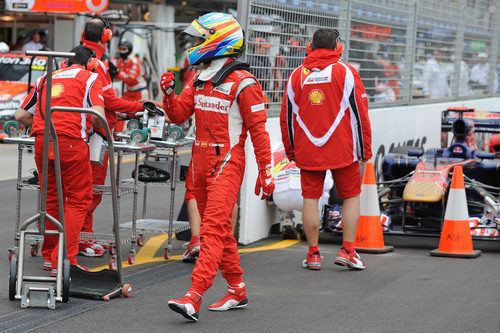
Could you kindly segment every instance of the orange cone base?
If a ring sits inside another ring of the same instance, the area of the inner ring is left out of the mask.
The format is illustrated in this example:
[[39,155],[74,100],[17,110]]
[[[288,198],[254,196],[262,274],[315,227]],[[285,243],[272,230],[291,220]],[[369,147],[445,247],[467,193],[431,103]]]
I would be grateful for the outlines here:
[[382,248],[365,248],[355,247],[355,250],[360,253],[377,254],[382,254],[386,253],[391,252],[394,250],[394,246],[385,246]]
[[468,253],[452,253],[439,251],[439,249],[435,249],[430,252],[430,255],[433,256],[449,257],[458,258],[468,258],[470,259],[479,257],[481,255],[481,251],[479,250],[472,250],[472,252]]

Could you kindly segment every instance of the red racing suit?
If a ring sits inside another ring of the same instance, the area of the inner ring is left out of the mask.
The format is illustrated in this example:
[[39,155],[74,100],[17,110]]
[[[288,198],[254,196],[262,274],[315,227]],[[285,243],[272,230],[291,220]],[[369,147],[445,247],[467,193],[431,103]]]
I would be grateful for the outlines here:
[[307,170],[318,170],[339,169],[347,166],[359,160],[367,160],[372,157],[371,146],[371,128],[368,113],[368,102],[364,87],[357,71],[350,65],[343,63],[337,50],[316,49],[307,56],[302,65],[294,70],[288,80],[282,106],[280,121],[283,142],[287,156],[291,160],[295,160],[297,167]]
[[[119,72],[116,78],[124,82],[126,88],[122,96],[124,100],[135,101],[148,98],[149,97],[149,93],[147,89],[147,85],[145,71],[142,61],[136,56],[131,54],[125,59],[120,58],[117,63],[117,68]],[[123,131],[125,120],[118,119],[116,128],[116,132],[120,132]]]
[[236,202],[245,170],[245,142],[249,130],[259,166],[265,166],[271,163],[270,140],[265,127],[267,116],[264,106],[262,89],[257,79],[247,71],[241,69],[232,71],[219,85],[213,87],[213,76],[233,59],[223,58],[212,61],[209,67],[201,70],[195,80],[191,80],[177,98],[173,95],[164,97],[164,108],[170,120],[174,123],[184,123],[194,112],[196,127],[196,137],[193,148],[192,167],[195,196],[202,221],[200,235],[202,239],[201,250],[192,274],[192,289],[201,295],[211,286],[218,269],[231,286],[242,282],[242,271],[236,241],[232,233],[231,220],[233,208]]
[[[83,114],[54,112],[52,118],[58,137],[62,181],[64,201],[64,215],[68,258],[71,264],[77,264],[76,256],[78,252],[79,234],[92,201],[92,178],[88,144],[85,141],[90,125],[90,116]],[[97,79],[98,75],[84,69],[78,65],[73,65],[67,68],[54,72],[52,84],[52,106],[60,106],[83,107],[99,106],[104,107],[101,82]],[[34,115],[33,119],[32,134],[35,138],[35,160],[39,174],[42,174],[43,143],[46,85],[45,79],[41,78],[27,96],[21,107]],[[47,213],[59,220],[57,196],[53,156],[49,151],[49,160],[47,186]],[[53,268],[57,268],[57,236],[45,236],[42,248],[42,254],[45,260],[51,260]],[[46,226],[48,230],[56,229],[51,223],[47,222]]]
[[[142,104],[136,101],[128,101],[122,98],[116,96],[112,87],[112,82],[108,72],[107,67],[102,61],[99,61],[99,65],[96,70],[98,78],[102,85],[102,94],[104,98],[105,114],[106,118],[111,131],[115,126],[117,121],[116,112],[129,113],[134,113],[143,110]],[[106,153],[103,165],[92,165],[93,184],[98,185],[103,185],[105,181],[108,165],[108,157]],[[93,212],[102,200],[102,194],[98,193],[94,193],[91,208],[87,214],[84,224],[82,228],[82,232],[93,232],[92,226],[93,222]],[[97,43],[89,41],[84,41],[83,46],[90,48],[96,52],[96,58],[101,59],[105,51],[104,47]],[[100,134],[105,134],[102,130]]]

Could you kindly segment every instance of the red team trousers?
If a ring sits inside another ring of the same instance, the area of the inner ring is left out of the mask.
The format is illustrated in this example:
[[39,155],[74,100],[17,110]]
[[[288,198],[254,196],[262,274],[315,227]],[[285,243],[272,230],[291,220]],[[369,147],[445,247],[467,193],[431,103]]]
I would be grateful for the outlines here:
[[[82,138],[73,138],[62,136],[58,136],[61,176],[62,180],[64,207],[64,221],[66,234],[67,254],[71,264],[74,265],[78,263],[75,257],[78,253],[79,235],[84,219],[90,207],[92,200],[92,179],[88,145]],[[47,190],[47,213],[57,219],[59,219],[54,161],[49,159],[48,169]],[[52,268],[57,268],[57,255],[58,249],[57,242],[58,236],[45,236],[43,241],[42,252],[44,259],[52,261]],[[43,141],[43,135],[37,135],[35,139],[35,160],[39,174],[42,175]],[[46,230],[54,230],[57,228],[47,221]]]

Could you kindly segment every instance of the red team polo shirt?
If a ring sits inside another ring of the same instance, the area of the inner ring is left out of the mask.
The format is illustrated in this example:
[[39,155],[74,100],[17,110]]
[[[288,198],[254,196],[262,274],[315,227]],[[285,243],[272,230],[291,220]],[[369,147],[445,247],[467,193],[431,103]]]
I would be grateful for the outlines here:
[[[52,97],[51,102],[52,106],[78,107],[89,108],[93,106],[99,106],[104,107],[104,100],[102,94],[102,84],[97,80],[98,74],[85,70],[78,65],[71,66],[54,72],[52,79]],[[57,135],[63,135],[74,138],[79,138],[86,139],[88,130],[91,126],[91,119],[89,114],[55,112],[51,115]],[[35,86],[26,97],[21,107],[34,115],[32,129],[32,136],[44,133],[45,103],[47,85],[45,76],[38,80]]]

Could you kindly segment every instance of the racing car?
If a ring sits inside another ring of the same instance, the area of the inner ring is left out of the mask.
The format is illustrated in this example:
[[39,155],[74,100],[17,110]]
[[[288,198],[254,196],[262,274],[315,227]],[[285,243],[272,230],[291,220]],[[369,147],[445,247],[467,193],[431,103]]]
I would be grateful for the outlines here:
[[[2,130],[5,122],[13,120],[16,111],[21,105],[24,98],[33,84],[37,79],[45,74],[47,58],[43,57],[29,57],[21,53],[2,53],[0,56],[0,127]],[[0,140],[6,135],[0,133]]]
[[[478,112],[473,109],[462,108],[450,108],[442,112],[442,121],[443,145],[448,142],[449,133],[453,133],[450,144],[446,147],[429,149],[425,152],[419,148],[409,148],[406,153],[390,153],[384,157],[382,165],[382,180],[378,182],[381,211],[391,217],[393,229],[389,228],[388,232],[440,235],[453,168],[459,165],[463,167],[468,209],[470,217],[471,235],[479,238],[500,239],[500,204],[499,200],[500,182],[500,159],[495,158],[495,153],[490,153],[479,150],[477,137],[484,141],[484,135],[500,133],[500,112]],[[400,230],[396,230],[396,223]]]
[[[454,165],[459,165],[463,167],[471,234],[474,239],[500,240],[500,204],[499,200],[500,182],[500,160],[496,155],[500,128],[500,112],[482,112],[467,108],[458,108],[450,108],[442,112],[442,148],[429,149],[425,152],[419,147],[399,147],[384,157],[378,183],[378,191],[381,213],[381,224],[385,233],[393,234],[436,236],[440,235]],[[329,204],[324,209],[322,219],[322,232],[338,232],[342,231],[341,218],[341,200],[335,195],[333,187]],[[478,146],[482,147],[489,146],[490,153],[479,150]],[[451,136],[451,144],[447,144]]]

